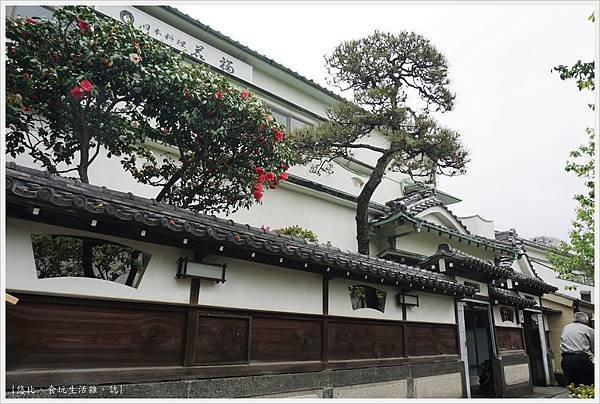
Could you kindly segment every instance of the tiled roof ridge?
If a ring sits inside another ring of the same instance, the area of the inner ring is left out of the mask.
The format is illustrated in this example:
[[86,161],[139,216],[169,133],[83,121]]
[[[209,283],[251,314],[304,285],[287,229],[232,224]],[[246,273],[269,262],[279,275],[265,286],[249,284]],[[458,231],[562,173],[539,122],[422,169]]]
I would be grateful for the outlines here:
[[491,298],[496,298],[501,302],[505,302],[511,304],[522,307],[526,307],[530,308],[535,306],[535,301],[530,299],[525,298],[519,295],[517,292],[500,288],[489,286],[488,290]]
[[477,235],[471,233],[468,228],[459,217],[448,208],[436,195],[435,190],[431,189],[425,190],[416,190],[411,192],[404,196],[389,201],[384,204],[392,210],[376,220],[382,220],[395,214],[401,212],[414,218],[435,226],[436,224],[421,218],[416,218],[417,214],[433,206],[442,206],[466,231],[468,236],[483,242],[499,244],[508,247],[514,248],[514,244],[503,241],[504,240],[492,239]]
[[468,264],[476,266],[482,272],[493,276],[504,277],[510,277],[514,269],[507,267],[496,266],[492,260],[485,260],[469,254],[446,243],[438,244],[438,248],[435,254],[421,261],[420,265],[425,266],[429,264],[434,259],[438,257],[444,257],[453,258],[467,263]]
[[[195,235],[208,236],[217,241],[228,242],[241,246],[245,244],[251,248],[264,249],[274,253],[279,253],[297,256],[296,259],[311,259],[323,261],[323,265],[336,265],[351,271],[396,279],[421,285],[440,284],[436,287],[458,290],[461,294],[474,294],[475,290],[459,284],[446,275],[433,273],[419,268],[341,249],[324,244],[314,243],[243,224],[237,223],[232,220],[196,213],[135,195],[90,184],[83,184],[80,180],[55,176],[39,170],[18,166],[14,163],[7,163],[7,192],[26,198],[37,198],[51,202],[57,206],[72,206],[97,214],[101,213],[112,214],[122,220],[135,221],[151,226],[163,226],[175,232],[186,232]],[[222,234],[225,228],[231,234]],[[139,209],[140,203],[146,210]],[[121,211],[117,205],[125,207]],[[93,196],[83,195],[93,193]]]

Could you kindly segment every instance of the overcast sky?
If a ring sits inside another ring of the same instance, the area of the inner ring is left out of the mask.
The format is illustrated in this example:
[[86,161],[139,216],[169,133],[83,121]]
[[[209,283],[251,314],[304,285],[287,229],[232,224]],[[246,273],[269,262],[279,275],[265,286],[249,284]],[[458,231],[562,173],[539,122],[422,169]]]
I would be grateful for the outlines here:
[[574,81],[561,81],[556,73],[550,73],[553,66],[593,60],[595,45],[594,25],[586,19],[594,9],[594,2],[539,2],[524,3],[512,2],[485,4],[476,2],[454,3],[413,2],[398,3],[384,2],[376,4],[333,2],[326,4],[281,4],[276,2],[180,5],[176,7],[200,21],[309,78],[326,86],[323,55],[330,52],[340,41],[366,36],[376,29],[394,32],[403,30],[414,31],[429,38],[448,59],[452,89],[456,94],[455,109],[441,117],[442,123],[463,133],[463,141],[471,153],[471,161],[465,176],[439,179],[439,188],[464,200],[450,208],[460,216],[475,214],[494,220],[496,229],[516,228],[521,236],[547,235],[567,239],[575,206],[572,195],[583,190],[582,181],[563,170],[568,153],[586,140],[585,127],[594,125],[594,114],[586,105],[594,101],[594,94],[578,92]]

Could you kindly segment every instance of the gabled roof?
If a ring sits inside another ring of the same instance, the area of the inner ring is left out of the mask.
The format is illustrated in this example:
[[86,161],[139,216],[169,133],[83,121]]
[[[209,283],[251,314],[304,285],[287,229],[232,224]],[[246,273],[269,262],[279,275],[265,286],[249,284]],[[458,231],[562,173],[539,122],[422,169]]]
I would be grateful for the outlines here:
[[534,300],[525,298],[521,296],[515,291],[497,288],[495,287],[488,287],[490,298],[495,299],[500,303],[511,305],[522,308],[533,308],[536,304]]
[[543,314],[550,315],[559,315],[563,313],[564,312],[560,309],[553,309],[555,308],[535,306],[534,305],[534,309],[540,310]]
[[511,277],[510,277],[513,281],[517,281],[519,284],[519,286],[522,286],[546,293],[551,293],[557,291],[558,289],[557,287],[549,284],[537,277],[533,277],[526,274],[520,272],[514,271]]
[[420,192],[418,191],[410,193],[403,197],[397,198],[386,203],[386,206],[390,207],[392,211],[396,211],[403,210],[412,215],[416,215],[434,206],[438,206],[444,209],[464,230],[467,234],[471,234],[464,223],[442,202],[434,190],[429,190]]
[[[447,235],[450,239],[455,237],[460,241],[464,241],[470,244],[480,245],[511,254],[516,255],[519,251],[516,247],[509,243],[476,235],[470,233],[467,228],[458,217],[449,210],[436,196],[434,190],[429,190],[424,192],[413,192],[403,197],[392,200],[385,204],[391,209],[388,213],[371,221],[371,226],[380,226],[398,219],[402,219],[413,224],[419,232],[421,227],[425,227],[429,233],[431,231]],[[431,222],[416,215],[434,206],[440,206],[465,229],[466,235],[460,232]]]
[[[76,179],[68,179],[37,170],[18,166],[13,163],[7,163],[6,176],[7,211],[25,214],[33,207],[40,207],[64,216],[71,215],[73,221],[95,219],[119,226],[124,230],[130,229],[139,234],[140,229],[146,229],[149,234],[145,239],[149,239],[155,233],[182,248],[182,240],[189,240],[188,249],[195,243],[202,245],[206,253],[266,262],[271,265],[293,269],[313,270],[341,277],[348,276],[385,284],[417,288],[429,292],[462,296],[476,294],[476,289],[459,283],[447,276],[402,264],[338,249],[324,244],[313,243],[220,218],[192,212],[131,194],[83,183]],[[32,215],[29,220],[36,218]]]
[[[436,253],[419,263],[419,266],[425,269],[429,268],[432,265],[437,265],[440,258],[444,258],[453,263],[454,264],[458,263],[462,264],[462,271],[465,272],[474,271],[492,278],[503,278],[512,276],[513,271],[510,267],[496,266],[492,260],[486,260],[470,255],[447,244],[440,244]],[[455,271],[459,269],[457,266],[453,266]]]
[[537,248],[542,250],[547,251],[552,249],[552,244],[556,245],[560,240],[554,238],[546,237],[538,237],[534,239],[529,239],[522,237],[521,238],[513,227],[511,229],[503,231],[495,231],[495,235],[496,239],[501,240],[516,246],[520,247],[526,245]]

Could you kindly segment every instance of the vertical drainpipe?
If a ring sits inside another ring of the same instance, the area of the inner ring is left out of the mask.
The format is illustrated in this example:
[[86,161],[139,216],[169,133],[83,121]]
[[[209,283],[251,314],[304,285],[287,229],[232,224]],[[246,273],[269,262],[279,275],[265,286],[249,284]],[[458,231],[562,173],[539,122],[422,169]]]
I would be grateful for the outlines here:
[[459,333],[459,337],[460,357],[463,362],[465,374],[465,378],[466,394],[467,398],[471,398],[469,369],[467,348],[466,339],[466,330],[464,314],[464,309],[465,303],[458,300],[457,305],[457,320]]

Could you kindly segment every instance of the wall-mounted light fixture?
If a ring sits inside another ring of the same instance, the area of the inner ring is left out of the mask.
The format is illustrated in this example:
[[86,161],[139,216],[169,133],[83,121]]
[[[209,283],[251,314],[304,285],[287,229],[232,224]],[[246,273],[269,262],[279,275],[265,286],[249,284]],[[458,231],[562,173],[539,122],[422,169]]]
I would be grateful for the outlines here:
[[186,257],[180,257],[177,262],[178,262],[177,278],[189,278],[205,280],[209,280],[217,282],[225,282],[226,264],[212,264],[193,261],[190,260]]
[[408,294],[405,292],[399,292],[397,295],[397,303],[402,306],[419,307],[419,297],[418,295],[414,295]]

